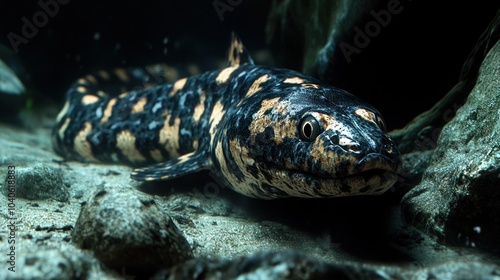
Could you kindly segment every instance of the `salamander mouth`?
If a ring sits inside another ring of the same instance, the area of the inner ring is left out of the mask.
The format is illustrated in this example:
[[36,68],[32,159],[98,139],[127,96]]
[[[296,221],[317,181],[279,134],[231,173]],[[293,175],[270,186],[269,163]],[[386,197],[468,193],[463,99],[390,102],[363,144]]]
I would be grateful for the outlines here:
[[[352,178],[356,178],[360,177],[364,178],[368,180],[376,176],[390,177],[392,178],[393,176],[397,177],[399,173],[389,170],[383,169],[379,169],[375,169],[365,170],[357,173],[334,177],[334,176],[321,175],[312,173],[297,169],[280,169],[282,170],[290,174],[290,175],[303,176],[306,178],[314,178],[322,180],[348,180]],[[280,168],[275,166],[274,168],[279,170]]]
[[382,165],[377,163],[371,167],[365,165],[359,166],[356,172],[342,176],[328,176],[328,174],[317,174],[298,169],[285,168],[268,163],[261,162],[267,173],[287,183],[292,191],[294,196],[305,197],[332,197],[343,196],[366,195],[374,195],[381,194],[391,188],[394,183],[398,180],[398,174],[400,166],[393,164]]
[[269,170],[282,171],[292,174],[300,175],[305,177],[309,177],[328,180],[339,180],[362,176],[361,177],[369,178],[375,176],[398,176],[401,166],[396,162],[388,164],[371,164],[372,168],[365,162],[361,161],[354,169],[356,172],[349,174],[333,176],[326,174],[316,174],[312,172],[305,171],[297,168],[286,168],[264,161],[260,160],[261,165]]

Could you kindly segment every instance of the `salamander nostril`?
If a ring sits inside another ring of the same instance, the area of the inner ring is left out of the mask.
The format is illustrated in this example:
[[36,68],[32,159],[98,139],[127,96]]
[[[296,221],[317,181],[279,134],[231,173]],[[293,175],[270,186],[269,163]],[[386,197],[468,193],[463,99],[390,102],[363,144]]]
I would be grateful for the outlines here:
[[332,144],[337,145],[339,145],[339,136],[335,134],[333,136],[332,134],[329,138]]
[[355,144],[350,144],[345,146],[346,150],[350,152],[356,153],[360,153],[361,151],[361,145],[357,144],[353,143]]
[[346,137],[340,137],[338,143],[339,146],[343,149],[348,152],[355,153],[360,153],[362,149],[361,145],[357,142],[350,138]]
[[382,142],[383,143],[383,147],[384,151],[385,151],[390,154],[397,153],[397,146],[395,143],[389,136],[385,135],[385,136]]
[[393,143],[386,143],[388,144],[384,144],[384,148],[386,152],[391,153],[393,152]]

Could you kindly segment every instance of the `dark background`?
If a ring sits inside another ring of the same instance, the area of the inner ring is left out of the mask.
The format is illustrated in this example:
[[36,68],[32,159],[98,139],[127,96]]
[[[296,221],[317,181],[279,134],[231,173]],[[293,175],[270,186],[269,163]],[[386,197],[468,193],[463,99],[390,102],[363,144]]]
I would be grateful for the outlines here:
[[[143,66],[150,63],[167,62],[199,62],[215,56],[224,57],[232,29],[245,36],[245,43],[250,47],[264,47],[265,41],[264,27],[268,3],[262,9],[249,5],[244,1],[231,12],[224,13],[222,22],[210,1],[95,1],[69,0],[68,4],[60,5],[58,13],[48,20],[48,24],[38,30],[37,34],[26,44],[20,44],[17,56],[22,62],[30,76],[29,81],[37,89],[55,98],[61,98],[65,90],[75,79],[93,70],[124,66]],[[11,32],[22,35],[21,29],[23,25],[21,18],[26,16],[31,22],[34,14],[42,9],[36,1],[3,1],[0,11],[0,42],[12,50],[7,34]],[[164,39],[169,38],[166,45]]]
[[[221,22],[211,0],[205,1],[94,1],[70,0],[66,5],[59,4],[59,9],[27,44],[20,44],[18,53],[14,56],[24,68],[19,74],[29,87],[36,106],[47,99],[61,105],[64,92],[74,80],[90,71],[121,66],[139,66],[160,62],[173,63],[194,62],[203,63],[207,60],[224,57],[231,31],[236,31],[251,52],[267,48],[265,28],[271,1],[254,1],[244,0],[231,11],[225,12]],[[499,7],[496,1],[470,2],[441,1],[433,3],[422,1],[406,1],[403,12],[393,17],[391,22],[351,64],[347,65],[341,80],[334,83],[371,102],[385,116],[389,129],[401,127],[421,112],[429,108],[438,100],[457,82],[462,64]],[[31,22],[35,13],[42,10],[37,1],[2,1],[0,5],[0,42],[12,50],[7,34],[11,32],[21,35],[22,17],[27,17]],[[300,58],[288,57],[289,62],[279,66],[286,66],[300,70]]]

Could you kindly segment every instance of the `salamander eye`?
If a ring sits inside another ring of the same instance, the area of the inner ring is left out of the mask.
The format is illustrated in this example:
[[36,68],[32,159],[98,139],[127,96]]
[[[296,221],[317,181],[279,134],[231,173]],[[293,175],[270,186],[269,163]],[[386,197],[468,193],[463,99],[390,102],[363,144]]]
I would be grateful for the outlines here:
[[299,125],[299,132],[300,138],[301,140],[310,142],[315,140],[315,139],[321,132],[321,128],[318,121],[313,116],[309,115],[304,117],[301,121]]
[[380,116],[376,116],[375,119],[376,123],[379,127],[381,130],[385,132],[386,130],[386,126],[384,121]]

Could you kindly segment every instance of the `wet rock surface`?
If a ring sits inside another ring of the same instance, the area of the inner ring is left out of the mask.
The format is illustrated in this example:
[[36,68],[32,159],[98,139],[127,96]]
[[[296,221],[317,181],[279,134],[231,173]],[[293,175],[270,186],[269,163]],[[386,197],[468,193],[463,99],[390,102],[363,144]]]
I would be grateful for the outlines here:
[[15,273],[4,268],[0,273],[0,279],[86,279],[91,271],[91,266],[95,264],[89,256],[66,243],[61,245],[56,248],[52,248],[40,249],[41,245],[36,247],[40,250],[18,250],[19,256],[17,260],[17,264],[14,269]]
[[[0,59],[0,117],[5,117],[10,116],[18,112],[23,107],[26,100],[25,87],[11,68],[5,63]],[[2,47],[0,44],[0,50]]]
[[497,43],[485,58],[475,87],[470,94],[466,102],[457,112],[455,116],[443,129],[422,180],[419,185],[406,194],[402,203],[405,220],[447,244],[477,247],[499,254],[500,250],[499,238],[500,232],[500,170],[500,82],[498,78],[500,74],[500,43]]
[[395,266],[346,262],[332,264],[302,254],[291,252],[270,252],[268,253],[261,253],[229,261],[225,260],[192,260],[167,270],[158,272],[152,279],[156,280],[177,279],[204,279],[208,280],[223,279],[288,279],[378,279],[382,280],[401,279],[500,279],[500,268],[492,263],[450,261],[425,268],[419,268],[407,269]]
[[[35,166],[15,170],[15,195],[19,198],[25,198],[29,200],[36,200],[53,199],[62,202],[66,202],[69,197],[69,191],[65,184],[63,183],[62,172],[60,168],[50,166],[46,166],[42,164],[36,164]],[[8,178],[7,176],[1,189],[3,194],[7,197],[9,192],[8,187]]]
[[132,190],[125,189],[118,191],[118,189],[108,190],[100,187],[90,195],[90,200],[83,206],[72,234],[72,240],[79,247],[83,249],[92,250],[97,258],[110,267],[118,269],[123,267],[134,270],[153,270],[163,266],[170,266],[186,260],[192,258],[191,248],[180,231],[169,216],[160,210],[153,198]]

